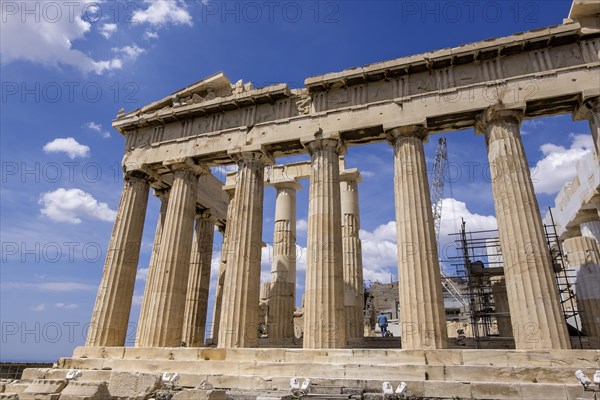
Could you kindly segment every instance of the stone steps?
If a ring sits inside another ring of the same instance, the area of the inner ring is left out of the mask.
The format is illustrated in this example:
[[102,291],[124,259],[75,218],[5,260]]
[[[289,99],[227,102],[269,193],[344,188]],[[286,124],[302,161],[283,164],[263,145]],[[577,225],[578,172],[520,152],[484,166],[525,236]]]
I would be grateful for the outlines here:
[[114,374],[123,371],[134,371],[159,377],[163,372],[176,372],[180,374],[179,385],[186,387],[201,387],[207,381],[213,388],[227,390],[231,398],[240,400],[255,399],[260,395],[282,398],[290,394],[289,381],[291,377],[312,379],[314,395],[323,395],[319,398],[349,398],[353,394],[368,393],[363,398],[376,398],[385,380],[397,385],[402,381],[409,383],[409,395],[423,398],[506,399],[533,400],[575,399],[584,393],[574,377],[574,370],[581,369],[591,376],[600,366],[600,351],[592,350],[548,351],[488,350],[454,350],[412,351],[392,349],[312,350],[288,349],[243,349],[169,348],[155,349],[133,348],[77,348],[73,358],[60,359],[55,369],[27,369],[22,377],[28,381],[64,379],[69,369],[78,369],[83,372],[78,381],[84,383],[109,382]]
[[185,361],[167,360],[163,361],[149,360],[69,359],[60,364],[61,370],[53,370],[48,373],[48,377],[64,377],[68,369],[97,370],[100,374],[109,372],[102,369],[127,371],[132,370],[143,372],[178,372],[182,375],[213,376],[251,376],[257,373],[264,377],[282,376],[293,377],[316,377],[334,379],[341,377],[349,379],[421,380],[472,381],[562,383],[573,383],[573,374],[576,369],[581,369],[592,375],[598,366],[581,363],[574,369],[570,366],[527,366],[511,367],[484,365],[432,365],[410,364],[396,365],[389,369],[391,363],[374,360],[360,364],[343,364],[333,365],[323,362],[319,363],[235,361]]
[[384,360],[385,364],[404,365],[467,365],[478,366],[485,365],[507,367],[522,365],[527,366],[566,366],[575,364],[585,367],[597,367],[600,363],[600,350],[486,350],[456,349],[434,350],[370,349],[341,349],[319,350],[289,349],[228,349],[206,348],[134,348],[112,347],[77,347],[72,358],[64,358],[59,361],[78,359],[179,361],[246,361],[276,363],[285,362],[341,364],[368,364],[376,360]]

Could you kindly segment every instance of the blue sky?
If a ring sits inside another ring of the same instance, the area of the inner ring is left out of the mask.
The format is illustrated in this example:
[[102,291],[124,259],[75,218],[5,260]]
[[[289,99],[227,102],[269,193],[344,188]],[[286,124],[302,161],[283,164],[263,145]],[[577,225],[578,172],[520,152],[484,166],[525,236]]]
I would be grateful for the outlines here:
[[[110,126],[119,109],[133,110],[221,70],[234,82],[241,79],[259,86],[282,82],[300,88],[306,77],[561,23],[570,10],[570,0],[453,2],[449,1],[380,1],[222,2],[161,0],[152,2],[2,2],[1,50],[1,222],[0,317],[1,323],[0,360],[52,360],[71,354],[74,347],[84,342],[85,326],[89,322],[122,185],[120,166],[125,140]],[[365,279],[388,281],[396,276],[392,148],[384,143],[350,148],[346,158],[348,167],[358,167],[363,171],[360,199]],[[451,168],[443,202],[442,239],[457,229],[462,216],[471,230],[496,227],[484,140],[471,130],[446,133]],[[549,207],[563,184],[573,178],[576,162],[592,149],[587,122],[572,122],[570,114],[524,122],[523,139],[541,209]],[[158,212],[158,199],[151,198],[148,209],[131,320],[136,323]],[[301,182],[305,188],[298,193],[299,291],[303,291],[304,251],[306,244],[307,182]],[[275,190],[267,188],[265,194],[263,241],[272,243]],[[430,169],[439,136],[435,134],[425,146]],[[263,253],[263,277],[267,280],[270,268],[268,249]],[[221,235],[215,234],[214,266],[218,261]],[[224,171],[214,171],[222,179]]]

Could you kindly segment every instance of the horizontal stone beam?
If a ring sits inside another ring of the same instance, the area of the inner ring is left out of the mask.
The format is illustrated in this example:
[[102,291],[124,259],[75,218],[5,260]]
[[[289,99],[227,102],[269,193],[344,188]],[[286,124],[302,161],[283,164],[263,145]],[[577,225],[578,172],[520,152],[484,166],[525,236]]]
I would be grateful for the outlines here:
[[581,66],[561,69],[542,74],[531,74],[493,84],[476,84],[448,92],[425,93],[420,95],[373,103],[365,106],[344,108],[272,122],[259,123],[250,128],[236,128],[220,131],[214,134],[200,135],[164,141],[159,145],[134,148],[125,155],[124,164],[160,164],[171,154],[195,158],[209,165],[225,165],[234,163],[227,153],[231,148],[244,148],[249,142],[254,146],[261,146],[275,157],[306,153],[300,139],[321,132],[324,137],[339,135],[347,146],[386,140],[385,131],[395,127],[416,124],[425,124],[431,132],[443,132],[465,129],[473,127],[479,114],[488,107],[499,102],[506,103],[522,103],[525,107],[525,118],[571,113],[578,107],[582,94],[589,89],[589,83],[600,80],[600,62]]

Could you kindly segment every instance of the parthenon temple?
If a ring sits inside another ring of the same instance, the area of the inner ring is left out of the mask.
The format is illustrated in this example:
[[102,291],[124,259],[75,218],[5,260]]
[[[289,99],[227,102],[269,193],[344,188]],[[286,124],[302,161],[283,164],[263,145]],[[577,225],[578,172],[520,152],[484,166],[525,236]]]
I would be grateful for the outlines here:
[[[290,377],[307,377],[326,386],[352,387],[380,392],[383,380],[406,381],[412,396],[443,398],[504,399],[575,399],[584,392],[573,375],[578,368],[592,374],[600,367],[600,283],[587,281],[589,295],[581,303],[581,321],[590,339],[588,349],[573,349],[559,294],[520,130],[523,120],[562,114],[588,121],[595,147],[590,169],[597,169],[600,150],[600,2],[576,0],[563,24],[307,78],[300,90],[281,83],[259,88],[241,81],[233,83],[220,72],[134,111],[120,110],[112,126],[125,137],[124,184],[85,346],[77,348],[72,357],[61,359],[56,370],[80,369],[92,381],[106,381],[119,370],[145,374],[178,372],[181,386],[197,387],[204,381],[225,390],[289,391]],[[459,349],[448,340],[439,260],[423,143],[437,134],[470,128],[485,138],[515,349]],[[397,239],[400,337],[385,348],[370,348],[363,341],[363,280],[358,197],[361,169],[346,169],[348,147],[386,141],[393,151],[395,219]],[[569,261],[593,272],[600,268],[600,206],[598,187],[593,186],[585,204],[585,219],[571,219],[569,234],[565,236]],[[149,194],[157,196],[161,203],[134,346],[125,344]],[[264,191],[270,184],[276,191],[271,280],[261,289],[268,294],[269,346],[260,345],[261,263]],[[295,340],[294,315],[296,308],[296,193],[305,179],[308,192],[308,225],[302,337]],[[215,295],[209,310],[211,262],[215,228],[224,236]],[[306,153],[311,160],[278,165],[278,158]],[[233,166],[224,183],[213,175],[210,168]],[[212,317],[212,329],[204,329]]]

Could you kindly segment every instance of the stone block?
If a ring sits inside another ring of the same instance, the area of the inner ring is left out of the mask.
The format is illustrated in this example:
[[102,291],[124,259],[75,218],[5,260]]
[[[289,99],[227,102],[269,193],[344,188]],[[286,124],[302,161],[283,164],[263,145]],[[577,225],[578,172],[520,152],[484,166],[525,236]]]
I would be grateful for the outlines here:
[[569,400],[577,400],[581,398],[585,398],[587,394],[587,393],[584,392],[582,385],[578,384],[574,385],[565,385],[566,395],[566,399]]
[[73,355],[73,358],[93,358],[116,359],[120,359],[124,358],[125,354],[125,347],[88,347],[83,346],[75,348]]
[[66,388],[61,393],[60,400],[104,400],[110,398],[110,395],[106,383],[102,382],[90,382],[70,381]]
[[33,399],[37,400],[58,398],[61,391],[65,388],[67,381],[62,379],[50,380],[52,379],[37,379],[30,383],[19,397],[22,400],[26,400]]
[[198,359],[202,360],[206,360],[221,361],[225,360],[226,354],[226,349],[215,349],[201,348],[199,351],[198,355]]
[[46,368],[28,368],[23,371],[21,378],[21,380],[35,380],[44,379],[46,374],[50,369]]
[[439,350],[431,350],[425,351],[425,360],[428,365],[444,366],[447,365],[461,365],[463,362],[463,356],[462,351],[458,350],[453,350],[441,349]]
[[15,383],[9,383],[5,384],[5,387],[4,392],[7,393],[14,393],[18,395],[19,396],[26,390],[29,385],[28,383],[23,383],[17,382]]
[[446,397],[450,394],[454,397],[462,398],[467,399],[471,398],[471,389],[469,383],[457,382],[435,381],[425,381],[423,388],[424,391],[423,396],[426,398],[432,397],[433,398],[442,398]]
[[524,399],[531,400],[562,400],[567,398],[566,390],[563,384],[532,383],[523,384],[521,386],[521,392]]
[[149,394],[158,389],[161,384],[161,378],[159,374],[136,373],[116,371],[113,371],[109,379],[108,388],[110,395],[118,399],[139,400],[143,400],[147,398]]
[[214,390],[192,389],[184,389],[184,390],[177,392],[173,395],[172,400],[226,400],[226,392],[223,390]]
[[471,399],[482,399],[507,400],[522,399],[520,384],[504,383],[474,382],[471,385]]
[[5,391],[5,385],[4,383],[0,383],[0,393],[4,393]]

